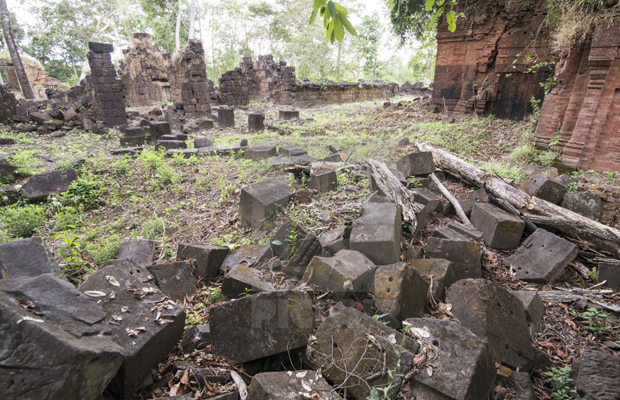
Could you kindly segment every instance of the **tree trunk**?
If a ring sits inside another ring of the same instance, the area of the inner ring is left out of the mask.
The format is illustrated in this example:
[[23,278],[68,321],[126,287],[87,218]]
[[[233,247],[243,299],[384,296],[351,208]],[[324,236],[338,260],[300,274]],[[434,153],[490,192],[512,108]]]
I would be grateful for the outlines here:
[[29,99],[34,99],[35,96],[24,67],[20,58],[16,44],[15,44],[8,10],[6,0],[0,0],[0,18],[4,37],[16,74],[18,80],[21,87],[24,98]]
[[176,18],[175,35],[175,47],[177,51],[180,49],[180,36],[181,16],[181,0],[178,0],[178,6]]
[[196,12],[196,1],[198,0],[191,0],[190,14],[189,29],[189,39],[194,39],[195,30]]
[[590,242],[601,251],[611,253],[616,257],[620,256],[620,231],[585,217],[539,198],[530,196],[526,193],[509,185],[500,178],[488,175],[483,171],[464,161],[450,153],[427,143],[416,143],[419,150],[432,152],[435,160],[442,168],[451,174],[457,176],[486,189],[489,193],[511,205],[535,224],[553,227],[570,237],[578,239],[578,244],[583,248]]

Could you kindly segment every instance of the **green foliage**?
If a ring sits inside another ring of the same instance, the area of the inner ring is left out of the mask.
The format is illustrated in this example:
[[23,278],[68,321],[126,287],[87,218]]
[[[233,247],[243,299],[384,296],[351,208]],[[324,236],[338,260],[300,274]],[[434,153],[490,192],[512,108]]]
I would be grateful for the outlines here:
[[598,272],[597,274],[597,269],[598,268],[594,267],[588,272],[590,280],[597,280]]
[[10,161],[13,166],[18,167],[16,172],[18,176],[27,177],[36,174],[42,170],[40,166],[41,159],[36,158],[44,153],[40,150],[23,150],[11,156]]
[[573,314],[584,319],[588,322],[588,328],[595,336],[600,336],[604,333],[607,328],[605,324],[607,317],[610,315],[592,307],[586,309],[583,313],[579,314]]
[[152,240],[158,240],[162,235],[164,230],[164,226],[163,222],[155,218],[150,218],[152,219],[147,219],[142,223],[141,230],[142,235],[145,239]]
[[105,238],[100,244],[88,243],[86,246],[86,250],[92,259],[94,264],[100,266],[108,261],[117,257],[120,245],[122,239],[119,234],[113,234],[105,237]]
[[237,296],[242,297],[247,297],[251,295],[252,294],[252,290],[246,287],[243,292],[242,292]]
[[390,19],[395,33],[400,39],[402,44],[409,40],[413,36],[420,39],[426,32],[434,30],[436,24],[440,17],[444,14],[448,25],[448,30],[455,32],[457,19],[464,17],[464,13],[457,13],[454,9],[458,3],[457,1],[435,0],[385,0],[390,10]]
[[182,175],[169,165],[165,164],[160,166],[157,170],[155,175],[160,183],[165,185],[170,184],[175,184],[179,183],[182,179]]
[[567,189],[568,189],[569,192],[575,192],[577,191],[579,187],[579,183],[577,182],[570,182]]
[[330,0],[314,0],[313,11],[312,11],[309,24],[313,24],[318,13],[324,20],[324,28],[326,29],[327,39],[329,41],[333,44],[337,39],[340,44],[344,41],[345,29],[353,36],[357,36],[357,33],[355,29],[348,19],[348,11],[343,7],[341,5]]
[[580,397],[573,388],[574,384],[573,380],[570,376],[571,366],[565,366],[560,368],[554,367],[550,368],[549,370],[543,373],[548,383],[551,387],[555,400],[573,400]]
[[219,287],[210,287],[203,291],[202,290],[202,294],[206,297],[205,304],[210,305],[215,303],[220,299],[221,295],[221,287],[217,286]]
[[549,142],[548,147],[551,147],[556,145],[560,143],[561,139],[561,136],[558,134],[557,134],[552,138],[551,138]]
[[83,212],[84,208],[81,204],[76,206],[66,206],[62,207],[55,213],[53,223],[52,221],[53,231],[63,231],[69,229],[74,229],[80,225],[82,221]]
[[422,186],[422,185],[419,180],[412,176],[412,177],[408,178],[410,179],[409,181],[408,188],[411,189],[418,188]]
[[98,179],[96,175],[85,174],[72,182],[67,190],[60,195],[63,202],[74,205],[80,205],[87,209],[92,209],[96,208],[100,205],[103,196],[107,190]]
[[0,222],[4,228],[13,235],[20,237],[30,237],[46,224],[47,220],[47,216],[45,208],[40,205],[26,205],[22,206],[15,204],[13,205],[2,208],[0,214]]
[[80,283],[85,275],[92,272],[92,270],[88,265],[87,261],[85,258],[85,252],[80,242],[80,238],[76,236],[63,238],[61,234],[57,234],[53,237],[63,239],[59,252],[63,259],[63,261],[60,265],[63,275],[65,276],[71,281],[75,283]]

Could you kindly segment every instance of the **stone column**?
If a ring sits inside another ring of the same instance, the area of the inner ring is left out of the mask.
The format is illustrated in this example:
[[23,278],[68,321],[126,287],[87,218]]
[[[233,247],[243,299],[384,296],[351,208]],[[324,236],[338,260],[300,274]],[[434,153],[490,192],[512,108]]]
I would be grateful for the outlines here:
[[126,124],[127,118],[124,101],[122,95],[122,86],[120,80],[117,79],[117,75],[113,64],[111,60],[112,44],[89,42],[89,48],[88,59],[91,70],[92,81],[94,89],[94,99],[97,105],[99,115],[97,117],[101,119],[106,126],[111,127]]

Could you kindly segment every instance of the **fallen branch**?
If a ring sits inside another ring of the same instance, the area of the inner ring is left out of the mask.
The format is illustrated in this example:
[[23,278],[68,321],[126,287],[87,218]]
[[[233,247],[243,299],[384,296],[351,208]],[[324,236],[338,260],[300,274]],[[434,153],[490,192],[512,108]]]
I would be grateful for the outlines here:
[[408,223],[412,227],[412,231],[417,230],[417,221],[416,214],[422,210],[423,206],[415,201],[413,192],[406,188],[387,167],[384,163],[369,159],[367,162],[370,172],[374,178],[377,186],[384,194],[395,201],[401,208],[404,221]]
[[463,224],[473,229],[475,229],[473,225],[469,220],[459,202],[448,190],[441,182],[434,173],[429,176],[433,182],[447,199],[448,199],[453,206],[458,216],[461,220]]
[[567,291],[552,290],[550,291],[537,291],[542,300],[561,303],[564,302],[572,302],[580,300],[586,300],[591,303],[602,308],[616,313],[620,313],[620,305],[605,303],[587,296],[600,296],[603,294],[609,294],[610,291],[590,291],[587,293],[583,293],[588,291],[577,291],[579,292]]
[[442,168],[451,174],[462,178],[485,189],[494,196],[513,206],[533,223],[550,226],[557,229],[567,235],[582,240],[595,240],[601,249],[617,256],[620,255],[620,231],[541,199],[530,196],[526,193],[509,185],[499,178],[490,175],[448,152],[427,143],[417,143],[416,145],[420,150],[432,152],[435,160]]

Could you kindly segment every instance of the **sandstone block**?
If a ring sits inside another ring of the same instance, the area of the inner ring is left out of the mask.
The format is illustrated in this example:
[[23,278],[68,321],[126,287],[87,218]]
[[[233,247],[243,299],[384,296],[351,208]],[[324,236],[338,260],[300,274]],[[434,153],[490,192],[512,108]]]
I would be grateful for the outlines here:
[[234,109],[227,108],[223,107],[220,107],[218,111],[218,123],[221,128],[231,128],[235,126]]
[[536,337],[536,335],[540,326],[545,309],[545,305],[544,303],[536,291],[511,291],[511,293],[517,297],[523,303],[526,318],[530,327],[530,332],[532,337]]
[[210,311],[210,323],[213,355],[220,356],[237,363],[242,363],[302,347],[307,344],[308,336],[312,333],[314,316],[312,308],[312,302],[307,292],[292,290],[265,292],[235,300],[213,307]]
[[202,137],[198,138],[195,138],[194,141],[194,147],[197,148],[209,147],[213,147],[213,144],[210,138],[206,137]]
[[402,231],[401,223],[402,219],[400,208],[396,204],[386,203],[365,203],[362,207],[362,216],[355,221],[351,232],[350,243],[350,248],[361,252],[377,265],[386,265],[395,263],[400,261],[400,246]]
[[12,279],[26,277],[33,277],[44,274],[51,274],[58,277],[62,276],[62,271],[51,255],[40,237],[35,237],[31,238],[0,244],[0,279]]
[[211,334],[209,324],[205,325],[195,325],[187,328],[183,335],[182,344],[183,352],[187,354],[191,353],[196,350],[200,350],[211,344]]
[[300,118],[300,114],[299,111],[295,110],[279,110],[279,119],[282,120],[289,120],[296,119]]
[[534,233],[527,238],[514,254],[506,259],[506,264],[510,266],[517,278],[522,280],[539,283],[551,283],[560,275],[568,264],[573,261],[577,254],[578,250],[578,246],[543,229],[537,229]]
[[156,144],[155,145],[155,149],[158,150],[162,148],[166,150],[179,149],[183,149],[187,148],[187,144],[183,141],[179,140],[157,140]]
[[312,189],[317,190],[322,193],[326,193],[330,191],[335,189],[337,185],[337,176],[336,172],[330,169],[320,169],[322,170],[315,171],[307,181],[308,186]]
[[251,132],[256,132],[261,131],[265,129],[264,122],[265,115],[261,112],[257,112],[249,114],[248,119],[248,130]]
[[435,167],[433,157],[431,152],[414,152],[403,157],[397,161],[397,169],[403,173],[406,177],[431,174],[435,172]]
[[462,235],[467,237],[475,241],[480,242],[484,239],[483,233],[475,229],[473,229],[465,225],[455,221],[450,221],[446,226],[451,229]]
[[601,217],[603,210],[603,204],[600,195],[589,192],[584,193],[569,193],[565,194],[560,205],[569,210],[591,219],[597,220]]
[[174,301],[183,302],[186,296],[191,296],[197,291],[197,280],[193,273],[191,265],[183,261],[178,262],[167,263],[148,266],[148,270],[152,273],[155,278],[155,282],[161,291]]
[[485,189],[479,189],[475,191],[462,198],[458,198],[459,203],[466,215],[466,216],[470,217],[474,204],[481,202],[488,203],[489,201],[488,195]]
[[620,392],[620,357],[595,350],[587,350],[583,354],[581,358],[574,367],[576,373],[576,377],[575,381],[578,394],[585,399],[608,400],[613,400],[617,399]]
[[345,227],[340,227],[324,233],[321,237],[320,242],[322,247],[329,252],[332,256],[341,250],[348,249],[349,245],[350,230]]
[[532,196],[534,196],[550,202],[554,204],[558,204],[566,193],[567,191],[567,187],[546,175],[542,174],[536,174],[528,178],[522,182],[521,187],[525,192]]
[[284,269],[287,274],[296,276],[300,278],[304,275],[306,268],[314,257],[323,254],[323,249],[320,242],[313,233],[308,233],[297,247],[288,262]]
[[512,249],[518,246],[526,224],[520,218],[509,213],[493,205],[485,203],[476,203],[473,207],[471,215],[471,222],[478,230],[482,232],[485,240],[490,247],[498,249]]
[[429,283],[422,278],[416,269],[404,263],[399,263],[391,265],[377,267],[374,276],[374,290],[375,304],[380,314],[389,314],[401,321],[407,318],[420,317],[423,313],[429,287]]
[[126,241],[120,244],[119,248],[118,259],[128,259],[139,265],[147,266],[152,264],[155,250],[155,242],[152,240],[137,240],[135,241]]
[[273,255],[273,253],[270,245],[243,245],[235,249],[231,250],[221,264],[220,269],[223,272],[229,271],[233,267],[239,264],[249,267],[254,267],[255,265],[263,263],[269,260]]
[[227,255],[229,250],[227,247],[212,245],[195,245],[179,244],[177,251],[177,260],[193,260],[194,265],[198,274],[208,280],[212,280],[219,276],[220,272],[220,267]]
[[223,295],[230,299],[238,298],[250,294],[262,292],[274,291],[275,289],[272,284],[263,280],[261,272],[259,270],[243,265],[236,265],[229,270],[224,278],[221,289]]
[[289,186],[275,178],[242,188],[240,198],[239,212],[242,222],[254,228],[260,228],[264,220],[273,216],[277,213],[279,209],[286,207],[293,193]]
[[606,281],[605,285],[619,292],[620,292],[620,260],[607,260],[598,262],[597,280],[599,284]]
[[471,278],[477,278],[481,277],[481,257],[482,251],[480,243],[473,241],[451,229],[443,226],[442,228],[436,229],[428,240],[425,252],[426,257],[448,260],[453,263],[454,274],[457,280]]
[[169,135],[172,133],[170,123],[165,121],[157,121],[155,122],[151,122],[149,126],[149,131],[151,136],[151,140],[154,142],[158,140],[165,135]]
[[246,148],[244,154],[246,159],[247,158],[255,161],[265,159],[276,156],[277,152],[275,146],[251,146]]
[[311,399],[313,398],[327,400],[343,400],[325,380],[318,371],[301,370],[293,372],[273,372],[261,373],[254,376],[248,390],[248,400],[289,399],[307,398]]
[[432,281],[431,292],[434,298],[438,300],[443,300],[447,288],[458,280],[455,268],[452,262],[444,259],[423,259],[414,261],[409,265],[418,271],[419,274],[429,281],[431,281],[430,276],[432,276]]
[[66,191],[74,180],[78,179],[77,172],[73,169],[66,169],[68,170],[56,171],[32,176],[21,188],[20,193],[25,200],[34,201],[42,201],[52,194]]
[[295,145],[284,145],[278,147],[278,154],[281,155],[289,157],[293,157],[305,155],[307,154],[307,151]]

